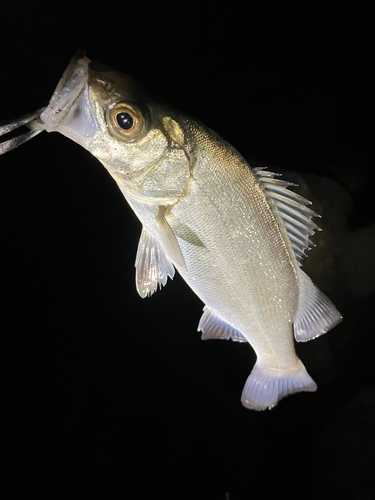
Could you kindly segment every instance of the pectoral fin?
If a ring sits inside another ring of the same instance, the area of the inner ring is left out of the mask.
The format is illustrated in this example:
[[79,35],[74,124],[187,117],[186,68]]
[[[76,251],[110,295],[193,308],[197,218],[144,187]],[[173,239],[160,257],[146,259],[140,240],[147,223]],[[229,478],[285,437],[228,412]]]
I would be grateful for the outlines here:
[[157,225],[158,230],[161,244],[168,258],[173,264],[182,269],[186,271],[186,264],[176,237],[168,223],[164,215],[162,207],[159,207],[155,216],[155,220]]
[[173,279],[175,271],[173,266],[164,253],[157,241],[143,228],[140,240],[138,246],[135,265],[136,269],[136,287],[137,291],[142,298],[152,295],[157,289],[159,285],[159,289],[167,283],[168,276]]
[[204,247],[203,243],[197,235],[185,224],[175,216],[174,216],[173,212],[167,216],[167,221],[171,228],[174,234],[179,238],[195,246],[200,247]]

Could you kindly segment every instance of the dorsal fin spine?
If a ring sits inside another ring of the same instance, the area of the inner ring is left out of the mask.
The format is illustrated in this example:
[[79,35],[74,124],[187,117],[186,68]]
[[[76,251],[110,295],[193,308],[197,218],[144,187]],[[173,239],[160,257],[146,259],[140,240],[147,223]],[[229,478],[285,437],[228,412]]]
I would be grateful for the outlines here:
[[305,251],[310,249],[314,245],[309,238],[320,228],[312,221],[312,217],[320,217],[317,213],[310,209],[307,205],[311,205],[310,201],[296,193],[287,189],[291,186],[296,186],[296,184],[275,178],[282,175],[264,170],[265,167],[259,167],[252,170],[263,189],[270,202],[276,209],[286,230],[293,250],[298,263],[306,256]]
[[303,217],[303,218],[302,222],[284,212],[279,213],[283,219],[283,220],[288,222],[292,225],[299,228],[311,228],[313,231],[312,235],[313,234],[317,231],[321,231],[321,228],[315,224],[312,220],[307,217]]

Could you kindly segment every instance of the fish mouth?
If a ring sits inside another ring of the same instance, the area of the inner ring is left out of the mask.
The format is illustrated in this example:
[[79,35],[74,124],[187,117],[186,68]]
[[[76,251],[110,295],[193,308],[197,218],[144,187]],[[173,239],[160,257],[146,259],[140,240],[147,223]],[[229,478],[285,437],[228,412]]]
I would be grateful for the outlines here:
[[83,90],[87,80],[88,67],[90,60],[80,52],[77,52],[64,72],[51,98],[47,107],[40,117],[42,121],[46,126],[45,130],[49,132],[57,130],[62,121],[67,115],[70,109]]
[[0,125],[0,138],[25,125],[30,131],[6,140],[0,140],[0,155],[12,150],[44,131],[50,132],[57,131],[78,143],[87,149],[92,138],[100,128],[92,110],[89,97],[88,78],[88,68],[91,61],[85,55],[83,51],[79,51],[74,56],[59,82],[47,106],[27,115]]
[[40,127],[48,132],[57,131],[85,147],[87,147],[87,143],[95,134],[99,130],[99,126],[96,120],[90,104],[88,83],[88,71],[90,60],[82,51],[78,51],[70,62],[59,82],[46,108],[40,115]]

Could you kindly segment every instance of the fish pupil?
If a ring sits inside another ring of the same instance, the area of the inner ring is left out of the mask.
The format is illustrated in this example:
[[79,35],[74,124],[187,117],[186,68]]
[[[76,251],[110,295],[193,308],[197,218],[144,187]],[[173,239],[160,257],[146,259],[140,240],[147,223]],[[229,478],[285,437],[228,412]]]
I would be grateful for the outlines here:
[[118,124],[122,129],[127,130],[131,129],[133,125],[134,121],[131,115],[125,112],[122,112],[117,114],[116,119]]

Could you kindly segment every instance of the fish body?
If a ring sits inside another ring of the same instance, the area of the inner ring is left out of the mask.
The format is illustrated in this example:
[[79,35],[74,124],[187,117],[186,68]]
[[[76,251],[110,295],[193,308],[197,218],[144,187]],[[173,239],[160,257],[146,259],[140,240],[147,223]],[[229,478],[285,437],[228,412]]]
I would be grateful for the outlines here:
[[175,268],[205,305],[198,328],[204,339],[215,338],[230,339],[251,344],[257,356],[257,361],[245,384],[241,400],[247,408],[261,410],[275,406],[282,397],[295,392],[316,390],[316,385],[295,353],[294,337],[300,341],[310,340],[331,329],[342,319],[332,302],[312,283],[300,266],[300,261],[310,243],[309,237],[318,228],[311,220],[316,214],[307,207],[308,201],[289,190],[290,183],[278,179],[276,174],[260,168],[252,168],[237,151],[214,132],[197,121],[150,99],[140,90],[132,79],[79,55],[74,58],[61,79],[47,107],[36,120],[33,114],[28,124],[33,134],[43,130],[60,132],[80,144],[98,158],[114,179],[143,226],[136,259],[136,288],[142,297],[150,295],[167,282],[168,276],[173,278]]

